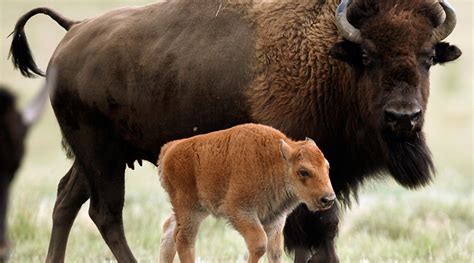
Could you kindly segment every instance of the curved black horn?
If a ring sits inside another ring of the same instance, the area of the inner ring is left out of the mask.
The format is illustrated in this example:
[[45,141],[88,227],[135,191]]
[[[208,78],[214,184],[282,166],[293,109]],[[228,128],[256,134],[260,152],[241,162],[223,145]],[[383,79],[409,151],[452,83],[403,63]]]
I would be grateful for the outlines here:
[[451,34],[455,27],[457,22],[457,20],[454,8],[449,4],[447,0],[439,0],[439,3],[443,9],[445,13],[445,18],[444,22],[434,29],[432,39],[434,43],[437,43],[444,39],[449,35]]
[[336,23],[339,33],[340,34],[346,39],[352,42],[359,44],[363,41],[360,30],[356,28],[351,24],[350,23],[347,18],[347,9],[348,5],[353,1],[351,0],[342,0],[336,10]]

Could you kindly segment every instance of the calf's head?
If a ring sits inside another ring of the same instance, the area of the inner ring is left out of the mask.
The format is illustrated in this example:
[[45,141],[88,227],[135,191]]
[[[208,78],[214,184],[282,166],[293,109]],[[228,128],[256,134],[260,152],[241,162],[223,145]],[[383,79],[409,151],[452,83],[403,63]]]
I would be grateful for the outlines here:
[[283,159],[287,162],[289,169],[289,183],[292,194],[296,196],[300,201],[306,204],[309,209],[313,211],[329,209],[335,201],[336,197],[331,184],[329,176],[329,164],[322,153],[313,140],[308,138],[304,141],[300,141],[291,146],[283,140],[280,140],[280,149]]
[[352,83],[350,93],[355,100],[357,119],[377,134],[380,140],[386,147],[387,165],[394,178],[404,186],[413,187],[429,182],[432,165],[428,150],[425,145],[422,130],[429,92],[429,71],[432,66],[457,59],[462,53],[457,47],[441,41],[452,32],[456,24],[456,16],[454,10],[446,0],[342,0],[336,12],[336,25],[344,41],[335,44],[330,51],[331,56],[344,62],[351,66]]

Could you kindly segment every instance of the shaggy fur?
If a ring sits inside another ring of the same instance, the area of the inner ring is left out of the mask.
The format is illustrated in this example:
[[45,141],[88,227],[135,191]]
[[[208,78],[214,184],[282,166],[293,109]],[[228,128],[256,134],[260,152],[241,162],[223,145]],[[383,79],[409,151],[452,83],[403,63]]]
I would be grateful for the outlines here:
[[249,252],[248,262],[257,262],[268,249],[268,262],[280,262],[283,248],[283,228],[286,217],[299,203],[303,202],[314,211],[325,210],[331,206],[335,197],[329,178],[329,166],[322,153],[311,139],[295,142],[288,139],[284,134],[270,127],[256,124],[245,124],[229,129],[167,143],[162,148],[158,162],[161,181],[164,188],[169,194],[174,213],[167,221],[164,226],[160,252],[161,262],[173,262],[174,255],[177,250],[181,262],[195,262],[194,245],[200,222],[209,214],[228,219],[231,224],[245,239]]
[[[462,51],[447,43],[432,43],[433,29],[443,21],[443,12],[438,3],[430,3],[426,0],[354,0],[348,8],[348,20],[360,29],[363,40],[360,44],[350,42],[339,35],[335,22],[335,12],[339,0],[259,1],[176,0],[142,7],[118,9],[98,17],[71,24],[68,32],[57,48],[49,64],[59,69],[58,89],[52,97],[52,104],[65,139],[75,156],[75,163],[60,185],[54,215],[48,261],[63,261],[70,227],[82,203],[91,198],[90,214],[118,261],[134,261],[123,232],[122,217],[125,166],[142,159],[154,162],[162,145],[169,141],[227,128],[241,123],[256,122],[271,126],[298,140],[307,136],[317,138],[317,143],[331,163],[331,182],[341,201],[346,205],[364,181],[389,175],[405,187],[415,188],[427,185],[433,178],[433,163],[423,135],[423,125],[429,93],[429,68],[458,58]],[[334,244],[338,222],[337,205],[326,211],[313,213],[301,205],[288,218],[285,230],[285,245],[290,250],[302,251],[298,259],[304,262],[314,253],[313,262],[338,262]],[[13,36],[12,52],[14,63],[26,74],[36,69],[30,60],[29,51],[21,29],[33,12],[21,18]],[[387,112],[420,113],[407,124],[399,125],[388,118]]]

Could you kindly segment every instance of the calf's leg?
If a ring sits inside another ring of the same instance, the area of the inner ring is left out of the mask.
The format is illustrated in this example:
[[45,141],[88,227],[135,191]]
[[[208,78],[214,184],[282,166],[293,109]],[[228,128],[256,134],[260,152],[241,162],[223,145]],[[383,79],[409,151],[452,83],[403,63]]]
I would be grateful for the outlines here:
[[89,198],[89,191],[84,171],[76,160],[68,172],[61,180],[58,185],[57,196],[53,212],[53,224],[46,262],[64,262],[65,253],[69,234],[71,228],[79,210],[84,202]]
[[269,263],[281,263],[281,257],[283,253],[283,228],[285,223],[286,215],[269,226],[264,226],[265,231],[268,239],[267,250],[267,258]]
[[[175,207],[174,205],[176,221],[176,225],[174,234],[175,246],[181,263],[195,263],[195,244],[199,226],[202,221],[208,214],[201,211],[191,210],[193,209],[189,207]],[[189,205],[194,204],[189,200],[185,203],[180,203]]]
[[172,214],[165,222],[163,225],[163,230],[161,239],[160,244],[160,263],[172,263],[176,254],[176,248],[174,238],[174,234],[176,226],[176,219],[174,214]]
[[257,218],[249,218],[244,215],[230,215],[232,226],[244,237],[249,253],[248,263],[257,263],[261,257],[265,254],[267,246],[267,237],[263,227]]

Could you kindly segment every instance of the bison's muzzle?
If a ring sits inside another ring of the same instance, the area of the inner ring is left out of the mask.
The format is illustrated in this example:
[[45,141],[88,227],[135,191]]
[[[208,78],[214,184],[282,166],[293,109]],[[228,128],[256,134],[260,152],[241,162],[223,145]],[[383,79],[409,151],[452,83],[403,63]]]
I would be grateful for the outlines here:
[[409,136],[421,130],[422,116],[422,109],[417,105],[412,106],[400,108],[392,106],[387,107],[384,111],[384,119],[385,125],[389,131],[398,135],[407,135]]

